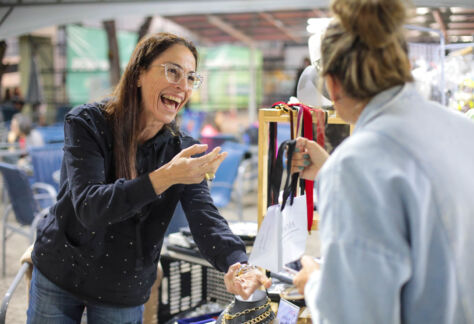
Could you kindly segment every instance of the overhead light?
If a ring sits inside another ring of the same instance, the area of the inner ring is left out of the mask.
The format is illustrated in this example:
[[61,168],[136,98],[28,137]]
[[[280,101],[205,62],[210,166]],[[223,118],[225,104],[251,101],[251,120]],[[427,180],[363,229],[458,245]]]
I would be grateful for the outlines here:
[[417,8],[416,9],[416,14],[420,15],[424,15],[429,13],[430,11],[430,9],[426,7],[419,7]]
[[472,36],[461,36],[459,37],[461,42],[472,42],[474,41],[474,37]]
[[426,16],[415,16],[409,19],[409,23],[414,24],[418,23],[422,24],[426,22],[428,21],[426,20],[428,20]]
[[330,22],[332,18],[310,18],[307,20],[308,26],[307,24],[306,30],[310,33],[314,34],[321,33],[326,29]]

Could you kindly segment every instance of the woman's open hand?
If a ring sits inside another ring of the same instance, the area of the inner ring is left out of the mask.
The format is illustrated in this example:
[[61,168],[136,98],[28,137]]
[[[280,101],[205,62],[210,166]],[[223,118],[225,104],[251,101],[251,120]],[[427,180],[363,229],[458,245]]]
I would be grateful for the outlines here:
[[166,190],[169,186],[176,184],[194,184],[202,182],[205,177],[206,173],[210,173],[214,174],[217,170],[221,163],[227,157],[227,152],[220,153],[221,149],[220,147],[216,147],[210,152],[199,157],[192,157],[198,154],[205,152],[208,146],[205,144],[195,144],[183,150],[179,153],[169,162],[150,174],[150,179],[154,188],[156,193],[159,194]]
[[220,154],[221,148],[219,147],[214,148],[211,152],[199,157],[193,157],[191,156],[205,152],[207,148],[207,144],[196,144],[183,150],[172,159],[166,166],[173,171],[173,175],[176,183],[187,184],[200,183],[205,177],[205,173],[215,173],[220,165],[227,155],[226,152]]

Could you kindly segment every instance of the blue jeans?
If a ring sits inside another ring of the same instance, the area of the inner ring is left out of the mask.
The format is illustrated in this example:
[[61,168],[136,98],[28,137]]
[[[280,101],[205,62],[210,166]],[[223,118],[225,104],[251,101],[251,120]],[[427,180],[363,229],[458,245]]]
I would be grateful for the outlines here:
[[81,323],[82,315],[86,307],[87,309],[87,324],[104,324],[108,323],[113,324],[141,324],[144,305],[126,308],[105,306],[92,305],[82,300],[77,298],[70,293],[59,287],[50,281],[34,267],[29,296],[29,305],[27,313],[27,324],[76,324]]

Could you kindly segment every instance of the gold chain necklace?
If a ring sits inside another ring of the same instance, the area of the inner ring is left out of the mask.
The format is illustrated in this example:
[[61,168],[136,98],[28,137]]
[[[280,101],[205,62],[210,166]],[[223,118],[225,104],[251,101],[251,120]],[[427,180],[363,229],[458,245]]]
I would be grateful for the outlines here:
[[[241,316],[264,308],[270,305],[271,300],[267,297],[267,302],[263,305],[248,309],[242,311],[234,314],[232,315],[227,312],[233,307],[234,303],[233,301],[226,309],[225,309],[223,317],[223,324],[227,323],[227,320],[231,320]],[[270,315],[270,313],[271,309],[270,309],[255,318],[243,323],[244,324],[253,324],[258,323]]]

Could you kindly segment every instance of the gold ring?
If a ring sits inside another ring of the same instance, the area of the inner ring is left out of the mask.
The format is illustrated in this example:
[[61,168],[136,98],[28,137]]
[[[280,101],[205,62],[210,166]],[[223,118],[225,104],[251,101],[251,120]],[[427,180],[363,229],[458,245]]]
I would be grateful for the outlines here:
[[207,181],[213,181],[215,177],[215,174],[213,173],[205,173],[205,177]]

